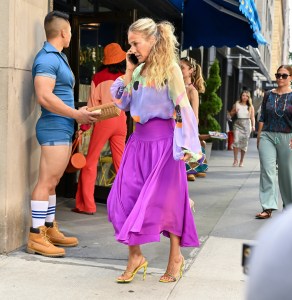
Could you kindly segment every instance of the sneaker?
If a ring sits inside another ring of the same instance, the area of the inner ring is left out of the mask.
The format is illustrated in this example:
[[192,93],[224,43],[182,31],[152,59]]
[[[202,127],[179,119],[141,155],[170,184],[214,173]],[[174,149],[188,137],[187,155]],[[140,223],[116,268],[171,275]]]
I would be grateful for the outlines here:
[[55,222],[49,222],[51,223],[46,222],[45,225],[47,228],[47,235],[52,244],[59,246],[68,247],[77,246],[78,244],[78,239],[75,237],[65,237],[65,235],[61,232],[59,230],[57,222],[53,221]]
[[49,257],[60,257],[65,256],[65,250],[62,248],[55,247],[49,240],[47,234],[47,227],[43,226],[38,227],[40,228],[31,228],[30,230],[27,247],[27,252],[31,254],[38,254]]
[[201,178],[205,178],[206,177],[206,173],[204,172],[199,172],[195,174],[195,177]]
[[190,181],[195,181],[195,179],[196,179],[194,174],[187,174],[187,180]]

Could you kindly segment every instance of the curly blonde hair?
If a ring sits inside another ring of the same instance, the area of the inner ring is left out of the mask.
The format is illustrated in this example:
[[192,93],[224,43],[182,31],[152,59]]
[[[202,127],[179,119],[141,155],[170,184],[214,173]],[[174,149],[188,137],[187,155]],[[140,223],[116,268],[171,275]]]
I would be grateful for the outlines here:
[[157,88],[163,87],[171,76],[171,71],[174,63],[179,63],[178,52],[178,43],[176,38],[174,34],[174,27],[171,23],[167,21],[163,21],[159,23],[155,23],[151,18],[140,18],[130,26],[128,32],[141,33],[144,37],[147,40],[154,36],[156,41],[149,54],[144,66],[143,71],[146,75],[146,81],[151,84],[154,83]]

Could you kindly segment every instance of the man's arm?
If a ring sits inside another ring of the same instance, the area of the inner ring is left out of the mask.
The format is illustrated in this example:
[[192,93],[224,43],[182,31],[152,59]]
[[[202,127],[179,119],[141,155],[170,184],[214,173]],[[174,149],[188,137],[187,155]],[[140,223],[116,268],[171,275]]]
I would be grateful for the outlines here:
[[55,85],[55,81],[53,78],[42,76],[36,76],[34,80],[34,85],[38,103],[45,108],[51,112],[59,115],[74,118],[78,123],[82,123],[87,124],[96,122],[96,117],[101,113],[97,111],[93,112],[87,111],[86,107],[82,107],[81,109],[77,110],[66,105],[60,98],[53,94],[53,90]]

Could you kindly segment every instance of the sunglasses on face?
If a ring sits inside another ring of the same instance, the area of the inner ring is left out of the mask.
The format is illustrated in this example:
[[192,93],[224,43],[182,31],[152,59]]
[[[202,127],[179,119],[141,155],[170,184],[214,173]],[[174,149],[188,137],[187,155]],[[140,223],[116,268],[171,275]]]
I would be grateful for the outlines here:
[[291,76],[289,74],[285,74],[284,72],[284,74],[278,73],[275,74],[276,79],[278,79],[283,78],[284,80],[288,78],[288,76]]

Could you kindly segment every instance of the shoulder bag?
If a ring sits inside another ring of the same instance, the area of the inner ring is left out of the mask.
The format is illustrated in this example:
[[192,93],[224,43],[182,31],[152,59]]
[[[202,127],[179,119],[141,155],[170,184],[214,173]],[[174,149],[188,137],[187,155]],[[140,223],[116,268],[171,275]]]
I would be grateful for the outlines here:
[[72,150],[68,165],[67,166],[65,170],[66,173],[73,173],[83,168],[86,164],[86,159],[84,155],[82,153],[78,152],[78,146],[81,142],[82,134],[84,132],[78,132],[78,134],[77,136],[72,144]]

